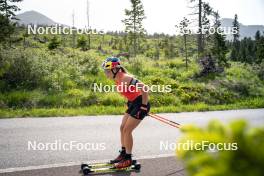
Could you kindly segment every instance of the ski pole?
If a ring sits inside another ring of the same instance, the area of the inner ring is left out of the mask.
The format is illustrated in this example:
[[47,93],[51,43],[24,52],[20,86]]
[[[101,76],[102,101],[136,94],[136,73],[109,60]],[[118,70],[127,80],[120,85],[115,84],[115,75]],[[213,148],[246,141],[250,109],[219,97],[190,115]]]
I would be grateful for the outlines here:
[[155,116],[159,118],[170,122],[180,126],[180,124],[171,120],[167,119],[156,114],[154,114],[150,113],[150,114]]
[[155,114],[149,113],[148,115],[152,117],[152,118],[156,118],[155,119],[167,124],[174,127],[179,128],[180,128],[181,125],[178,123],[167,119]]

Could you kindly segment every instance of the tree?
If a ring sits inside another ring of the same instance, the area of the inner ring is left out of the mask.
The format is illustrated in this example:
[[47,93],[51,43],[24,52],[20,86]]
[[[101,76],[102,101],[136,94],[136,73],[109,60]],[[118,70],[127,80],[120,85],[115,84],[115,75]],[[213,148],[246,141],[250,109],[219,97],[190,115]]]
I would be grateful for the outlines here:
[[[214,22],[215,33],[213,35],[213,42],[212,53],[215,57],[216,58],[219,65],[222,66],[227,66],[227,63],[226,54],[228,50],[225,43],[225,35],[219,32],[221,32],[220,30],[217,30],[221,25],[219,13],[218,12],[214,12],[215,21]],[[218,32],[216,31],[220,31]]]
[[233,42],[235,42],[239,41],[240,34],[239,33],[240,26],[238,21],[238,17],[236,13],[234,19],[233,23],[233,27],[235,31],[234,30],[235,33],[233,35]]
[[[193,15],[197,15],[198,14],[198,30],[197,41],[198,55],[200,55],[203,51],[204,47],[203,49],[202,36],[202,4],[203,4],[202,0],[190,0],[191,3],[198,1],[197,5],[193,7],[191,7],[195,9],[195,13],[194,11]],[[198,12],[197,11],[198,8]]]
[[257,31],[255,37],[256,45],[255,49],[256,47],[255,51],[256,49],[256,63],[260,63],[264,61],[264,35],[261,36],[260,33],[260,31]]
[[204,48],[203,49],[202,40],[202,0],[199,0],[198,5],[199,9],[198,14],[198,26],[199,28],[198,33],[199,31],[198,38],[198,52],[199,54],[202,53]]
[[248,38],[246,37],[240,41],[239,52],[239,58],[240,60],[238,61],[249,63],[251,64],[255,62],[255,58],[254,43],[249,36],[249,38]]
[[27,44],[26,40],[29,36],[30,35],[26,32],[24,33],[23,34],[23,48],[25,49],[27,46]]
[[87,40],[84,36],[80,36],[82,37],[78,38],[77,42],[77,46],[79,49],[80,47],[82,51],[86,51],[87,49]]
[[236,13],[234,19],[233,23],[233,27],[234,29],[232,48],[231,55],[231,59],[235,61],[238,61],[240,56],[239,55],[239,46],[240,48],[239,35],[240,37],[239,31],[240,25],[239,27],[238,17]]
[[187,35],[191,34],[190,33],[190,29],[189,31],[188,27],[190,23],[189,21],[185,16],[184,19],[180,22],[179,29],[180,27],[180,32],[183,36],[184,43],[185,57],[185,61],[186,69],[188,69],[188,57],[187,42]]
[[[14,13],[20,10],[14,3],[20,2],[23,0],[0,0],[0,32],[1,30],[0,37],[0,43],[5,43],[9,40],[10,43],[10,37],[12,33],[13,35],[15,28],[15,23],[10,21],[16,19]],[[10,44],[11,46],[11,43]]]
[[207,3],[203,2],[202,7],[203,7],[202,12],[202,26],[203,30],[202,37],[202,46],[204,50],[208,47],[206,47],[207,42],[205,41],[209,40],[210,35],[209,30],[211,25],[210,24],[209,16],[212,15],[213,11],[212,7]]
[[158,44],[155,44],[155,48],[154,57],[155,59],[159,59],[160,57],[160,49]]
[[255,35],[255,39],[256,41],[260,40],[261,36],[260,31],[258,30]]
[[88,36],[88,49],[92,48],[91,47],[91,36],[90,31],[91,33],[90,24],[90,5],[89,0],[87,0],[87,12],[86,10],[87,16],[87,24],[89,33]]
[[15,5],[13,4],[15,3],[23,1],[21,0],[0,0],[0,11],[1,15],[3,15],[10,19],[15,19],[15,12],[19,11],[20,9]]
[[197,43],[198,55],[201,56],[204,52],[205,46],[205,42],[209,36],[209,30],[210,24],[209,15],[210,17],[213,13],[213,10],[209,3],[204,2],[201,0],[190,0],[191,3],[195,2],[197,4],[191,8],[195,9],[194,10],[194,14],[193,12],[192,15],[198,15],[198,26]]
[[131,41],[132,46],[133,44],[133,52],[134,56],[136,56],[138,51],[139,42],[139,38],[143,36],[145,31],[143,27],[142,22],[146,17],[145,16],[143,5],[141,1],[142,0],[130,0],[130,1],[132,5],[131,10],[125,9],[125,14],[127,18],[124,19],[126,20],[122,20],[126,27],[125,29],[127,33],[128,33],[130,37],[129,38]]
[[11,22],[7,17],[1,14],[0,15],[0,32],[1,30],[0,35],[0,43],[5,43],[9,40],[9,36],[13,33],[15,29],[15,25],[12,23]]
[[48,45],[48,49],[51,50],[58,48],[59,45],[60,47],[60,42],[56,36],[54,36],[51,40],[49,44]]
[[173,39],[175,38],[171,37],[167,37],[169,36],[165,37],[163,45],[164,51],[164,53],[165,57],[170,58],[172,58],[176,56],[175,48]]
[[[75,30],[73,30],[72,35],[72,48],[75,48],[76,46],[76,34]],[[77,30],[79,29],[75,28],[75,13],[73,9],[72,18],[72,28]]]
[[119,51],[123,51],[123,41],[121,40],[119,40],[118,45],[118,49]]

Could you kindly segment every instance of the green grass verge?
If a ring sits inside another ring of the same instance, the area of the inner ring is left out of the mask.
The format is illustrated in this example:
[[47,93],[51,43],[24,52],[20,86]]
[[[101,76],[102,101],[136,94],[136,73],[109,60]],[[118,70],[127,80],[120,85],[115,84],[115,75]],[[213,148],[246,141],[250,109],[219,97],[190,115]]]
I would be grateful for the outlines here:
[[[0,118],[6,118],[27,117],[59,117],[70,116],[93,115],[114,115],[123,114],[125,108],[122,106],[115,107],[113,106],[96,106],[92,105],[94,106],[90,106],[83,108],[55,108],[43,109],[45,108],[39,109],[0,109]],[[255,98],[253,99],[247,99],[233,104],[219,105],[210,105],[202,103],[174,106],[152,107],[151,112],[156,113],[167,112],[181,112],[204,111],[224,110],[241,109],[245,109],[264,108],[264,99],[260,98]]]

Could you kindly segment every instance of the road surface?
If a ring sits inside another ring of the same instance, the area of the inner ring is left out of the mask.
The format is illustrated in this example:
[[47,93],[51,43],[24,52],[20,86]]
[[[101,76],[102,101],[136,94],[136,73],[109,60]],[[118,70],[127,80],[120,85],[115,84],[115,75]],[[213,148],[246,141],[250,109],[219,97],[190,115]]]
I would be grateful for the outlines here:
[[[62,175],[62,169],[64,174],[74,175],[72,174],[80,175],[75,171],[79,169],[79,164],[83,162],[93,162],[111,159],[115,157],[120,147],[119,140],[119,127],[122,116],[116,116],[111,115],[107,116],[85,116],[73,117],[29,118],[0,119],[0,175],[17,175],[18,170],[21,175]],[[134,149],[133,153],[134,157],[139,159],[144,165],[141,173],[133,175],[183,175],[184,171],[181,162],[177,160],[174,154],[175,145],[181,134],[179,130],[162,123],[150,117],[146,117],[134,133]],[[253,126],[264,125],[264,109],[258,109],[252,110],[247,110],[218,111],[208,112],[172,113],[159,114],[162,116],[175,121],[181,124],[196,124],[200,126],[205,126],[211,119],[218,119],[225,123],[237,119],[245,119]]]

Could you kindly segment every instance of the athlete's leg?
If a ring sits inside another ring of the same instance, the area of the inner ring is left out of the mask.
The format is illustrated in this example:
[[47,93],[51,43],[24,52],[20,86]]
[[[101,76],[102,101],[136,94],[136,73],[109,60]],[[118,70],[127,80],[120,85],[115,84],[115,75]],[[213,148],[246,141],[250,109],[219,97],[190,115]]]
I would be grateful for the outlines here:
[[129,116],[127,120],[123,129],[124,139],[124,145],[126,149],[126,153],[129,154],[131,154],[133,146],[133,138],[132,133],[135,128],[140,124],[141,120],[133,118],[134,117]]
[[120,127],[120,131],[121,137],[120,136],[121,141],[121,145],[122,147],[120,151],[120,153],[114,160],[110,160],[110,163],[116,163],[122,161],[124,158],[126,153],[124,141],[124,135],[123,130],[126,122],[129,117],[129,116],[126,112],[123,117],[122,122]]
[[125,113],[123,117],[122,122],[120,126],[121,141],[122,148],[123,147],[125,147],[124,138],[124,128],[126,123],[129,116],[129,114]]

